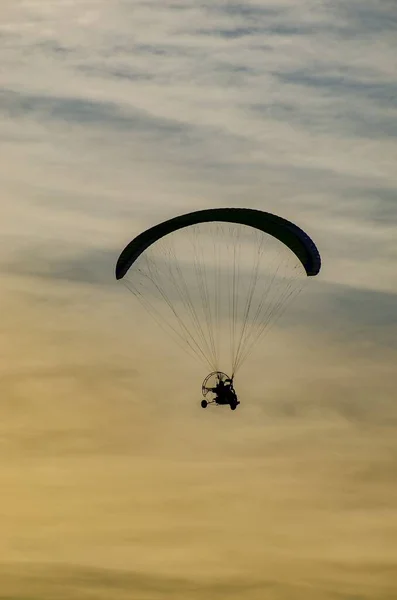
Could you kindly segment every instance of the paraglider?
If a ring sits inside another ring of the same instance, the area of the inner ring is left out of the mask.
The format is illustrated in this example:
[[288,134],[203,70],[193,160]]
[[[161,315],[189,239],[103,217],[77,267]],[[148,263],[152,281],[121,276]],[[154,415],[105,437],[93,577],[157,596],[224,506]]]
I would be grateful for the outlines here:
[[[201,407],[206,408],[209,404],[228,405],[234,411],[239,403],[233,384],[236,373],[261,337],[279,317],[302,289],[306,281],[319,273],[321,266],[320,254],[311,238],[295,224],[276,215],[258,210],[242,208],[217,208],[197,211],[175,217],[152,227],[141,233],[126,246],[118,258],[115,274],[139,300],[161,327],[165,328],[184,349],[210,367],[211,371],[203,382]],[[228,376],[219,367],[227,364]]]

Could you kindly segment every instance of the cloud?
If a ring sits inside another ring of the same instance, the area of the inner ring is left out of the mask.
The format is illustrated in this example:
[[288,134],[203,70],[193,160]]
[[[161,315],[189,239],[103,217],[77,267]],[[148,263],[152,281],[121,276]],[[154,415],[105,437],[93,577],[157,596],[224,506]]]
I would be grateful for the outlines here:
[[[280,326],[288,328],[291,324],[298,323],[309,329],[338,332],[347,336],[353,335],[357,338],[384,340],[386,344],[394,344],[394,329],[397,325],[395,309],[397,298],[396,293],[332,282],[328,282],[320,277],[310,284],[283,317]],[[109,292],[116,291],[117,284],[114,275],[115,265],[121,248],[109,249],[100,248],[83,250],[71,247],[67,242],[60,243],[54,253],[51,245],[27,249],[23,256],[16,256],[3,267],[15,275],[34,277],[39,282],[42,278],[55,286],[59,282],[88,286],[93,285],[105,289]],[[187,267],[186,276],[191,271]],[[208,272],[208,282],[212,277]]]
[[378,34],[393,32],[397,24],[397,19],[395,14],[393,0],[388,0],[385,2],[373,2],[369,0],[359,1],[361,0],[355,0],[348,5],[340,1],[338,8],[342,15],[347,18],[348,22],[354,25],[355,30],[361,33],[361,35],[370,34],[374,32]]
[[232,581],[226,582],[204,582],[194,579],[175,578],[153,574],[106,569],[66,566],[58,567],[49,565],[31,565],[22,572],[18,565],[3,566],[0,570],[5,592],[10,599],[18,600],[22,593],[24,598],[36,597],[38,593],[43,599],[48,597],[57,598],[68,592],[68,598],[78,598],[83,593],[95,593],[96,598],[101,598],[110,593],[115,600],[133,596],[131,597],[172,598],[200,599],[210,596],[215,599],[228,598],[250,597],[261,590],[277,587],[275,582],[264,583]]
[[[150,598],[160,600],[171,598],[193,600],[200,600],[209,596],[215,600],[234,598],[258,599],[269,593],[276,597],[283,598],[292,593],[298,598],[303,592],[306,598],[324,600],[332,597],[328,594],[337,593],[340,600],[350,600],[354,598],[348,590],[349,584],[344,585],[319,583],[311,583],[307,592],[307,582],[297,583],[278,581],[276,577],[258,581],[254,580],[240,581],[237,577],[224,581],[202,581],[195,579],[174,578],[153,574],[145,574],[116,570],[67,566],[59,567],[44,564],[25,567],[24,572],[18,565],[2,566],[1,574],[8,597],[12,600],[35,598],[39,594],[43,599],[64,597],[65,591],[71,600],[85,593],[93,594],[99,599],[110,593],[115,600],[127,598]],[[370,572],[368,579],[377,579],[377,565],[366,565]],[[349,575],[352,579],[361,569],[352,567],[349,571]],[[391,575],[392,566],[382,573],[389,579]],[[363,598],[372,598],[364,590]],[[376,588],[382,593],[382,585]]]
[[48,121],[64,121],[70,124],[83,124],[87,127],[91,124],[111,127],[112,129],[126,131],[140,131],[153,130],[157,133],[182,133],[182,125],[164,120],[146,118],[143,111],[139,111],[134,114],[131,110],[123,112],[122,108],[110,103],[74,98],[66,98],[23,94],[3,89],[0,93],[0,109],[9,118],[15,118],[28,116],[32,114],[34,119]]
[[[255,0],[244,2],[75,1],[19,3],[3,0],[0,33],[3,86],[0,92],[2,215],[0,226],[1,331],[1,442],[6,458],[1,470],[2,510],[0,557],[9,563],[0,570],[1,590],[11,598],[80,596],[173,598],[251,598],[380,599],[393,595],[395,534],[393,527],[395,431],[396,297],[396,143],[395,2],[304,2]],[[238,376],[238,392],[243,400],[239,411],[202,411],[199,405],[203,369],[189,360],[121,293],[113,278],[118,251],[138,232],[176,214],[213,206],[248,206],[286,216],[311,234],[323,256],[323,269]]]

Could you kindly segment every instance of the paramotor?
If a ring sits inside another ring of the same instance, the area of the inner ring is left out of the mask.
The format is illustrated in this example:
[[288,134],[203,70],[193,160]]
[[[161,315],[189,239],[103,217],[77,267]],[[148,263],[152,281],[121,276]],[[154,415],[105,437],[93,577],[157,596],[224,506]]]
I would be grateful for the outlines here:
[[211,368],[211,373],[219,373],[222,365],[229,373],[232,381],[238,369],[245,360],[256,343],[302,289],[308,278],[318,275],[321,267],[320,255],[312,239],[295,224],[276,215],[258,210],[242,208],[217,208],[197,211],[175,217],[148,229],[137,236],[122,250],[116,265],[116,278],[124,283],[162,327],[168,330],[177,342]]

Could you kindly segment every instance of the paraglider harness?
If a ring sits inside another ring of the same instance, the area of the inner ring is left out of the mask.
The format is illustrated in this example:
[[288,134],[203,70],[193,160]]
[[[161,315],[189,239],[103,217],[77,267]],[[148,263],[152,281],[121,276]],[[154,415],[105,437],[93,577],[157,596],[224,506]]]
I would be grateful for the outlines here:
[[224,405],[230,405],[231,410],[235,410],[240,403],[235,392],[233,384],[233,376],[231,377],[222,372],[216,371],[209,374],[204,380],[202,386],[202,393],[204,398],[201,402],[202,408],[206,408],[209,404]]

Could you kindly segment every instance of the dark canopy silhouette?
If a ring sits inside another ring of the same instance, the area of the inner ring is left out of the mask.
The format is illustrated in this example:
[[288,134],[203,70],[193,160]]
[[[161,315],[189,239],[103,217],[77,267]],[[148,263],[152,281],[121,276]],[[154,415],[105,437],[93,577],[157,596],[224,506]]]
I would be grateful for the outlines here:
[[243,208],[216,208],[197,211],[175,217],[158,224],[139,234],[121,252],[116,265],[116,278],[124,283],[154,318],[160,326],[167,329],[188,352],[198,357],[216,372],[228,362],[227,372],[233,376],[264,332],[275,322],[302,289],[308,279],[318,274],[321,267],[320,255],[312,239],[295,224],[279,216],[258,210]]
[[139,256],[151,245],[166,235],[186,227],[201,223],[218,221],[246,225],[273,236],[285,244],[297,257],[303,265],[308,276],[314,276],[319,273],[321,265],[320,255],[313,241],[304,231],[290,221],[275,215],[255,209],[237,208],[217,208],[192,212],[170,219],[150,228],[139,235],[128,244],[119,257],[116,267],[116,279],[122,279]]

